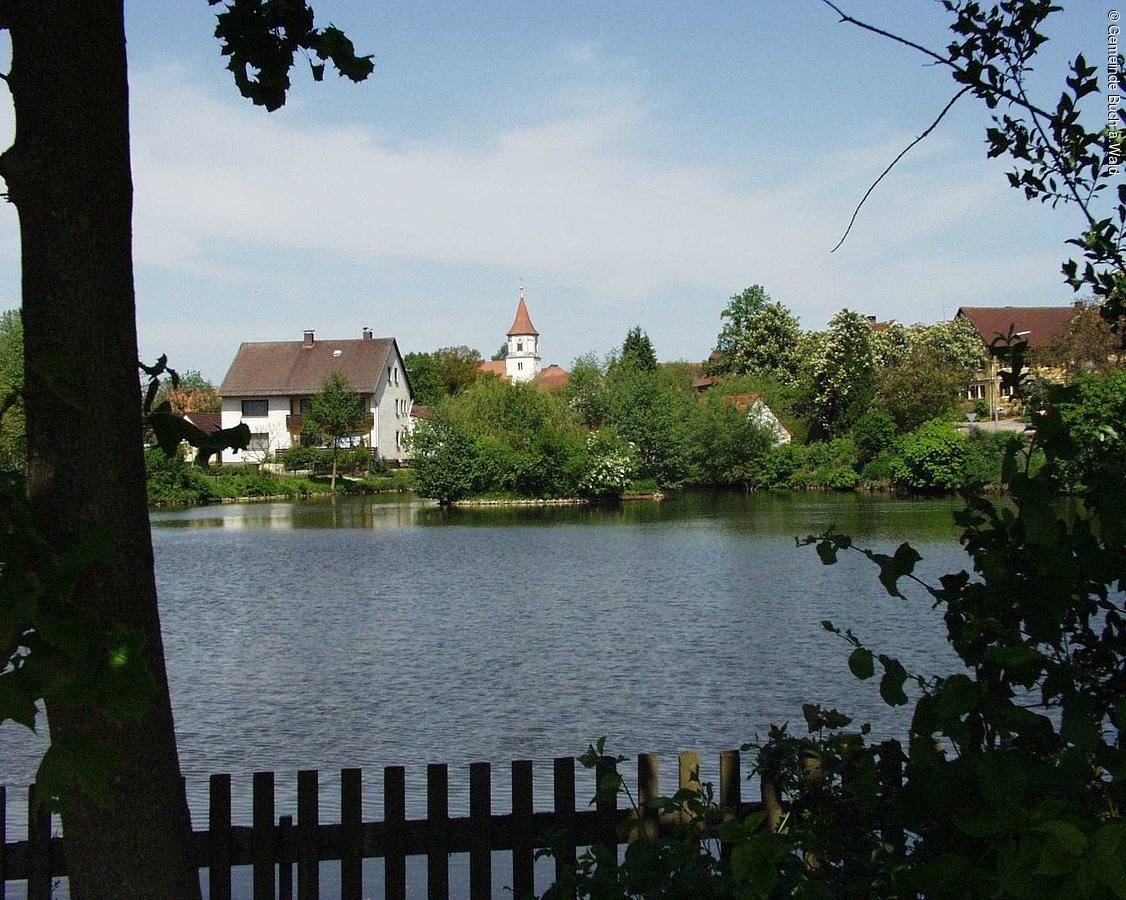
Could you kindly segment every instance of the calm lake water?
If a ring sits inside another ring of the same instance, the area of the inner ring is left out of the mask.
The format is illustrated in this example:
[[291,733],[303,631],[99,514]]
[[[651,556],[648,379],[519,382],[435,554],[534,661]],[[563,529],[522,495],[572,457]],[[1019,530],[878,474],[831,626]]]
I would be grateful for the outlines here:
[[[385,765],[407,765],[409,809],[422,812],[425,763],[451,763],[451,810],[468,810],[468,764],[479,759],[494,762],[494,810],[505,808],[507,761],[579,754],[601,734],[618,753],[663,753],[665,772],[675,771],[675,751],[699,750],[705,779],[714,776],[718,753],[765,733],[772,722],[803,728],[800,704],[819,701],[874,723],[879,734],[898,734],[905,719],[880,704],[875,682],[859,683],[847,672],[848,645],[820,628],[822,618],[853,629],[871,646],[898,655],[910,671],[950,671],[941,620],[923,594],[894,600],[878,586],[875,566],[853,553],[831,568],[821,565],[813,548],[796,548],[793,537],[834,527],[883,552],[908,539],[924,556],[923,572],[933,576],[964,567],[949,500],[899,500],[862,496],[683,494],[659,503],[636,502],[613,508],[556,507],[443,510],[426,501],[398,497],[216,506],[152,514],[160,602],[181,757],[197,828],[206,822],[207,775],[225,771],[234,774],[236,819],[249,816],[249,777],[254,770],[278,771],[278,813],[293,812],[297,769],[322,771],[322,821],[334,821],[338,769],[360,765],[365,771],[365,815],[377,819],[382,808],[376,773]],[[34,771],[39,743],[8,723],[0,729],[0,780],[20,796]],[[9,808],[9,834],[23,834],[24,810]],[[537,795],[549,797],[550,783],[537,780]]]

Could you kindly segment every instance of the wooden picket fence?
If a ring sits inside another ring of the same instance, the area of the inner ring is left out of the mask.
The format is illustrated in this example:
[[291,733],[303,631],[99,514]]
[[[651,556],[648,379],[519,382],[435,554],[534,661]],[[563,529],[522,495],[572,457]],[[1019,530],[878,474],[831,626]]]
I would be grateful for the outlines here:
[[[637,799],[641,812],[619,807],[615,798],[588,808],[586,797],[576,799],[575,758],[554,758],[552,765],[552,810],[536,811],[533,800],[533,761],[525,760],[511,762],[511,812],[493,814],[492,764],[481,762],[469,766],[469,816],[450,817],[448,765],[435,763],[426,768],[426,817],[407,818],[405,767],[395,766],[383,768],[384,820],[362,822],[362,771],[354,767],[340,772],[340,822],[321,823],[318,770],[302,770],[297,776],[297,818],[275,815],[275,773],[254,772],[252,784],[252,825],[233,824],[230,774],[211,775],[208,828],[193,832],[197,867],[207,869],[210,899],[221,900],[232,897],[232,866],[252,866],[253,900],[297,897],[301,900],[320,896],[320,862],[339,861],[341,898],[364,897],[362,860],[383,858],[383,890],[387,900],[405,899],[407,887],[406,857],[427,857],[427,895],[432,898],[449,897],[449,854],[468,853],[469,896],[484,899],[493,896],[493,851],[511,852],[511,889],[517,900],[535,895],[534,856],[537,848],[556,847],[555,878],[575,863],[577,849],[594,844],[618,845],[619,822],[635,820],[634,833],[659,834],[663,823],[645,804],[661,794],[658,757],[652,753],[637,756]],[[28,900],[48,900],[54,878],[67,875],[66,837],[52,837],[53,817],[35,804],[34,785],[28,792],[28,840],[7,842],[5,789],[0,786],[0,900],[6,898],[6,882],[26,880]],[[744,815],[761,804],[742,803],[739,751],[720,753],[717,815]],[[676,783],[681,788],[697,787],[701,764],[697,753],[680,753]]]

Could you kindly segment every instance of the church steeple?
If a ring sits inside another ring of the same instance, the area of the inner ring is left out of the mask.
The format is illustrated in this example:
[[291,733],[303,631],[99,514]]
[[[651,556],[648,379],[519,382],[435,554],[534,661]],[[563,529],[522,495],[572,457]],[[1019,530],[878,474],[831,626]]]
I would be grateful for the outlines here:
[[530,335],[538,337],[539,333],[536,330],[530,319],[526,306],[523,287],[521,287],[517,311],[515,319],[507,334],[510,337],[517,335]]
[[532,323],[526,305],[523,286],[521,285],[518,305],[514,321],[507,333],[508,341],[508,351],[505,362],[506,366],[506,375],[514,382],[530,381],[541,370],[541,359],[538,352],[538,340],[539,334]]

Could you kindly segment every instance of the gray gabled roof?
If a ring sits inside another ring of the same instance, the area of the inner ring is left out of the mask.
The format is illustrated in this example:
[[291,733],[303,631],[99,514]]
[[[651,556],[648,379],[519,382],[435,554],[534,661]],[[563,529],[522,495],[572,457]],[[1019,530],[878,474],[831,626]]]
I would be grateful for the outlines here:
[[306,396],[319,393],[330,376],[336,373],[343,374],[357,393],[375,393],[387,365],[398,365],[398,351],[394,338],[363,338],[346,340],[314,340],[310,346],[302,341],[242,343],[219,389],[219,394],[224,397]]

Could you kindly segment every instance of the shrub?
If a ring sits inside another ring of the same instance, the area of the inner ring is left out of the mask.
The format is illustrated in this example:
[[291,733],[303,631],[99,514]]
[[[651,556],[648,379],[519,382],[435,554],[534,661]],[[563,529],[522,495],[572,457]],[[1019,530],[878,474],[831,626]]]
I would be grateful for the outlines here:
[[893,469],[894,479],[900,485],[917,491],[952,491],[964,483],[965,438],[948,422],[935,419],[925,423],[913,432],[902,439],[900,457]]

